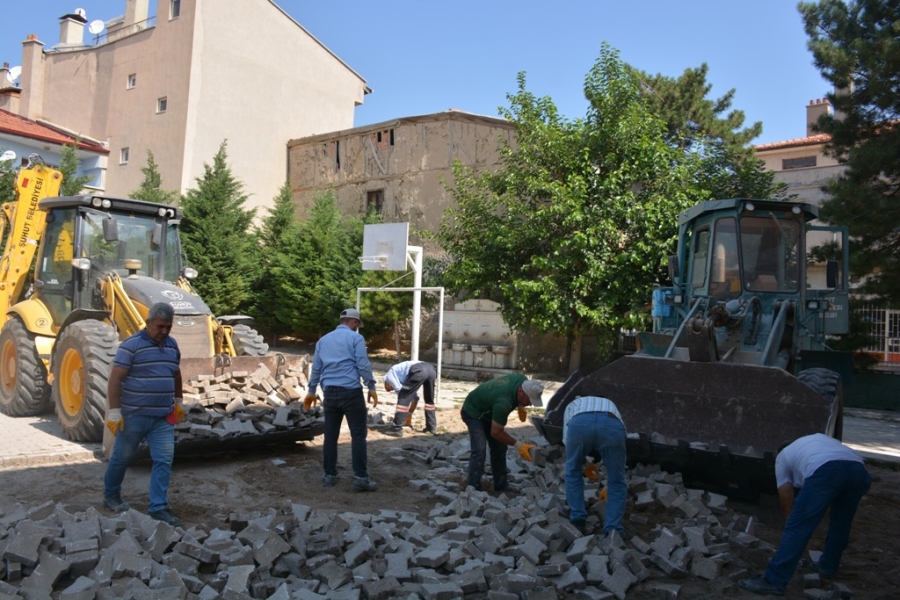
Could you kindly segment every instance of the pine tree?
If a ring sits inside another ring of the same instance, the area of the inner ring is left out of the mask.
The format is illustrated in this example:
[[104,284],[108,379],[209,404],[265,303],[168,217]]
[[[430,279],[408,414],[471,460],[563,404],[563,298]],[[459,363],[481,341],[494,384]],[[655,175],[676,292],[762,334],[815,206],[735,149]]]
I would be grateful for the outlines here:
[[130,194],[132,198],[144,201],[165,204],[174,204],[179,198],[180,194],[176,191],[162,189],[162,179],[153,155],[152,151],[147,150],[147,165],[141,169],[144,176],[139,188]]
[[85,185],[92,180],[92,176],[84,175],[76,177],[75,174],[78,170],[80,165],[76,152],[76,147],[74,143],[73,145],[63,145],[60,152],[60,161],[59,170],[62,174],[62,182],[59,194],[62,196],[72,196],[82,194]]
[[194,284],[201,297],[216,314],[234,313],[246,309],[251,300],[250,290],[252,281],[258,276],[260,252],[256,236],[251,234],[250,229],[255,211],[243,208],[248,197],[243,191],[243,184],[233,176],[227,162],[227,140],[221,145],[211,164],[204,164],[204,175],[196,179],[198,187],[188,190],[183,201],[182,242],[189,264],[198,269],[199,275]]

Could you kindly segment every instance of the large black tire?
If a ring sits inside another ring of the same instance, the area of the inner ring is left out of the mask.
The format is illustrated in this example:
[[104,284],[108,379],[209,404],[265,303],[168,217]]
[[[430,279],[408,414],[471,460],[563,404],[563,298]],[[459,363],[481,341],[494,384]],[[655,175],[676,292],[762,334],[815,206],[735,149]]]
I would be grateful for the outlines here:
[[101,321],[87,320],[73,323],[64,330],[57,342],[52,364],[53,377],[53,398],[59,422],[68,438],[77,442],[98,442],[102,440],[109,374],[119,342],[117,334],[111,326]]
[[46,368],[37,351],[33,335],[27,331],[22,322],[13,317],[9,319],[0,332],[0,412],[14,417],[32,416],[48,412],[52,406],[50,400],[50,389]]
[[264,343],[264,338],[254,329],[246,325],[234,325],[233,330],[232,344],[233,343],[237,356],[265,356],[268,351],[268,344]]
[[842,379],[839,373],[829,369],[821,368],[812,368],[798,372],[797,379],[824,397],[835,410],[836,414],[832,437],[842,441],[843,427],[843,398]]

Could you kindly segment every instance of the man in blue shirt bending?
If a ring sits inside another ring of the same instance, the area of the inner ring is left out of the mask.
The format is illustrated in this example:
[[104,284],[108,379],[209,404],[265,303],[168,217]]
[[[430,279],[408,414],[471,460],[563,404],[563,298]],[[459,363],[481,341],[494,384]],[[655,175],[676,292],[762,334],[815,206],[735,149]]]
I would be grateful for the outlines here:
[[360,382],[361,378],[367,387],[369,401],[377,407],[376,383],[367,354],[364,338],[357,332],[362,325],[360,313],[355,309],[346,309],[340,313],[340,323],[336,329],[322,337],[316,345],[307,393],[304,403],[309,406],[316,401],[316,389],[321,384],[324,394],[323,406],[325,419],[323,447],[324,486],[332,487],[336,484],[337,471],[338,439],[342,422],[345,416],[350,431],[352,464],[355,476],[352,486],[356,491],[375,491],[378,485],[369,478],[367,467],[367,409]]
[[121,488],[127,467],[142,441],[146,440],[152,461],[150,481],[148,514],[153,518],[178,528],[182,522],[168,508],[167,493],[171,478],[174,449],[174,424],[183,419],[182,380],[180,369],[180,353],[177,343],[170,335],[174,317],[174,310],[171,305],[161,302],[153,305],[148,312],[145,328],[122,342],[116,352],[108,382],[108,407],[106,425],[116,438],[114,447],[104,478],[104,506],[119,513],[128,510],[130,506],[121,499]]

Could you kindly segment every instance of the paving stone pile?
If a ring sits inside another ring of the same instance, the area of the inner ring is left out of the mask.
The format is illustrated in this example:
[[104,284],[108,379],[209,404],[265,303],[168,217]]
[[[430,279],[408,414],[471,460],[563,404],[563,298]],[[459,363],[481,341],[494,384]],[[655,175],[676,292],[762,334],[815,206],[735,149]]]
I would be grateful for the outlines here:
[[[0,600],[10,598],[83,600],[120,598],[137,599],[312,600],[322,598],[383,600],[390,598],[429,599],[473,598],[539,600],[559,598],[625,599],[631,591],[664,599],[678,599],[686,582],[709,582],[710,593],[728,596],[738,578],[752,575],[738,556],[743,548],[775,549],[754,536],[755,521],[730,509],[724,496],[685,488],[679,475],[640,465],[629,471],[628,529],[644,532],[620,537],[581,533],[567,521],[562,479],[562,454],[559,447],[538,446],[533,464],[510,458],[511,481],[523,491],[507,496],[461,488],[468,456],[468,441],[416,440],[385,451],[385,459],[418,474],[408,485],[433,497],[436,503],[426,515],[383,508],[374,514],[322,511],[289,500],[273,509],[234,513],[210,531],[196,526],[176,529],[133,510],[112,517],[94,509],[73,513],[54,501],[0,515]],[[824,590],[816,575],[804,575],[806,598],[850,597],[850,590],[837,583]],[[590,506],[589,530],[600,532],[604,502],[597,499],[597,484],[590,484],[585,494]]]
[[321,408],[315,407],[310,411],[304,410],[302,399],[308,382],[306,374],[308,358],[299,363],[274,374],[262,363],[253,371],[236,371],[215,375],[205,374],[192,377],[183,387],[185,419],[176,426],[176,443],[200,440],[226,440],[243,436],[322,428]]

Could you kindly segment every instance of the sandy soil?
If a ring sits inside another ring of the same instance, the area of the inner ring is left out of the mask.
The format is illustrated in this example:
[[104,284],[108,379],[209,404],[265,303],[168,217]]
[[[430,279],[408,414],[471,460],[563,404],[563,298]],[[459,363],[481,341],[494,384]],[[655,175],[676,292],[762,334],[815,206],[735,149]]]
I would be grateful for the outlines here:
[[[371,476],[380,485],[376,493],[356,493],[350,490],[351,480],[349,434],[341,436],[339,486],[332,488],[321,487],[321,437],[313,442],[256,450],[252,452],[176,460],[170,498],[173,511],[189,526],[194,524],[209,528],[223,525],[231,512],[265,511],[286,501],[301,503],[320,510],[375,512],[382,508],[416,511],[424,518],[435,502],[423,492],[412,490],[407,483],[426,467],[411,461],[401,467],[379,460],[379,454],[397,444],[429,445],[436,439],[446,440],[467,435],[456,408],[438,411],[439,437],[410,433],[400,439],[369,432],[369,460]],[[875,482],[861,504],[838,581],[850,587],[855,599],[898,598],[900,570],[900,541],[900,471],[870,466]],[[0,471],[0,514],[16,504],[31,506],[55,499],[72,512],[100,506],[105,464],[98,461],[71,465]],[[717,581],[707,582],[693,577],[672,583],[682,584],[681,598],[752,598],[756,596],[739,590],[728,577],[739,569],[732,564]],[[776,545],[782,528],[775,497],[765,496],[756,504],[728,503],[738,512],[758,518],[757,536]],[[146,510],[149,464],[134,464],[126,477],[123,495],[137,510]],[[771,555],[770,550],[732,548],[735,564],[746,563],[754,576],[763,568]],[[649,542],[656,538],[652,530],[655,525],[674,522],[674,516],[660,511],[642,513],[650,517],[647,525],[626,524],[629,536],[637,534]],[[802,574],[809,571],[799,570],[788,590],[787,597],[803,598]],[[636,586],[627,595],[636,599],[656,597],[644,587]],[[810,547],[821,550],[825,528],[821,525]],[[510,427],[521,430],[522,437],[533,435],[532,426],[516,422]]]

